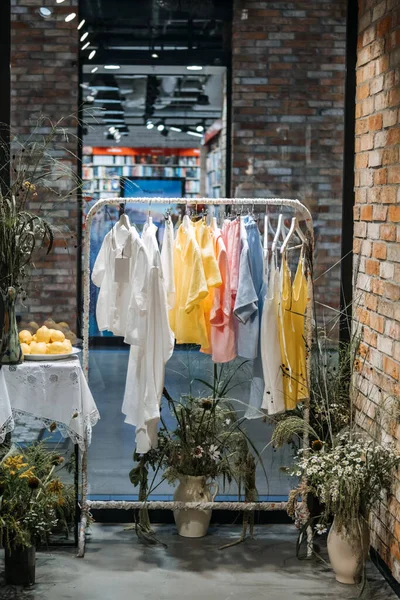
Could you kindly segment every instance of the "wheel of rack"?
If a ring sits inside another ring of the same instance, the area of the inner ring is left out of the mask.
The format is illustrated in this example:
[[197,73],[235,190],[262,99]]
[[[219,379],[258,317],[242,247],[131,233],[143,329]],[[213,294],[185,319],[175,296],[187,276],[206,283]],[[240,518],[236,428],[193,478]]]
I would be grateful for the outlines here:
[[[79,528],[78,551],[77,556],[83,558],[85,553],[86,529],[90,509],[131,509],[146,508],[152,510],[161,509],[178,510],[230,510],[253,511],[257,510],[268,511],[282,510],[286,507],[286,502],[261,502],[257,503],[231,502],[184,503],[171,501],[163,502],[158,501],[140,502],[110,501],[89,501],[87,497],[88,489],[88,450],[82,452],[81,459],[81,514]],[[273,207],[281,208],[286,207],[293,209],[297,218],[305,224],[307,233],[308,249],[308,255],[311,262],[314,245],[314,235],[312,217],[307,207],[296,199],[264,198],[242,198],[238,199],[222,198],[196,198],[195,200],[182,198],[143,198],[123,198],[124,203],[145,204],[149,206],[158,204],[177,205],[183,206],[195,203],[200,205],[225,206],[235,206],[239,207],[243,205]],[[97,201],[90,209],[86,217],[84,244],[84,282],[83,325],[83,370],[87,380],[89,373],[89,319],[90,297],[90,242],[91,226],[94,215],[105,205],[119,206],[122,198],[106,198]],[[308,303],[306,317],[306,334],[307,344],[310,349],[312,333],[311,325],[312,319],[312,275],[308,279]],[[304,419],[307,424],[309,420],[309,398],[305,402]],[[308,448],[308,429],[304,428],[303,447]],[[307,379],[309,385],[311,372],[311,361],[307,359]],[[308,532],[308,554],[310,554],[311,532],[309,527]]]

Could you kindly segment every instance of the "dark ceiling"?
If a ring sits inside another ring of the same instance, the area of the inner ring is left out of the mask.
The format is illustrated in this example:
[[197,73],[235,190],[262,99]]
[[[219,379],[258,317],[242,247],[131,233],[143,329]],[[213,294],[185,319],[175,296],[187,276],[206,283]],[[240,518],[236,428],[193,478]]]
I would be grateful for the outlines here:
[[184,65],[194,61],[200,64],[217,65],[226,65],[230,57],[230,26],[233,0],[80,0],[80,16],[86,20],[86,27],[90,34],[91,46],[97,50],[97,62],[111,61],[120,64],[141,64],[151,58],[151,54],[155,51],[159,53],[158,64],[177,64]]

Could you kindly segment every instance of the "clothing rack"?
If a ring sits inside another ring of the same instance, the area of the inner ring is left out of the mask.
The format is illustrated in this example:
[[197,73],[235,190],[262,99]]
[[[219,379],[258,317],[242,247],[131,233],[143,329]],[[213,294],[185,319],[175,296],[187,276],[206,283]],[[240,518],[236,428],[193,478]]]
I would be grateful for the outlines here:
[[[298,219],[304,222],[307,230],[307,239],[309,247],[309,254],[311,258],[314,245],[314,236],[312,216],[308,208],[296,199],[266,198],[195,198],[191,199],[175,198],[155,198],[143,197],[122,199],[113,197],[99,200],[89,209],[85,222],[84,247],[83,282],[84,299],[83,304],[83,370],[87,380],[89,372],[89,320],[90,298],[90,238],[92,221],[96,213],[107,204],[121,208],[129,203],[142,204],[149,206],[162,204],[183,206],[192,205],[225,205],[241,207],[243,205],[273,207],[280,208],[287,207],[294,210]],[[124,509],[142,507],[142,503],[119,501],[91,501],[87,500],[88,490],[88,476],[87,472],[88,464],[88,445],[86,440],[86,450],[82,452],[81,465],[82,488],[81,495],[81,512],[77,557],[84,557],[85,552],[86,530],[90,509]],[[211,503],[196,503],[194,507],[188,505],[186,509],[193,508],[200,510],[208,509],[243,510],[249,511],[258,510],[269,511],[282,510],[286,507],[286,503],[282,502],[245,503],[241,502]],[[312,332],[311,326],[312,318],[312,276],[308,280],[308,303],[305,329],[308,350],[311,346]],[[182,508],[182,503],[171,501],[161,503],[163,508],[173,510]],[[149,501],[144,504],[149,510],[159,508],[161,502]],[[309,401],[305,401],[304,422],[309,423]],[[307,426],[305,428],[303,438],[304,447],[308,448],[309,442]],[[307,359],[307,380],[310,384],[311,360]],[[309,527],[307,536],[309,556],[311,551],[311,532]]]

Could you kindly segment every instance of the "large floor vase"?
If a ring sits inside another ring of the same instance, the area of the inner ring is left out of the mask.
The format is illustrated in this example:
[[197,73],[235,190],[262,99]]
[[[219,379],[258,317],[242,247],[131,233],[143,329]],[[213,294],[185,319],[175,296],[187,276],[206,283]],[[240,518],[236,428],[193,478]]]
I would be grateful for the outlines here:
[[[180,502],[213,502],[216,496],[218,487],[212,494],[211,489],[212,484],[207,484],[207,478],[202,476],[180,476],[179,484],[174,494],[174,500]],[[206,535],[210,523],[212,512],[211,510],[175,510],[174,513],[175,522],[180,536],[191,538],[199,538]]]
[[5,548],[5,576],[6,584],[11,585],[16,585],[29,586],[35,584],[35,574],[36,552],[35,546],[29,547],[17,547],[11,549]]
[[328,541],[327,546],[330,562],[335,574],[337,581],[344,584],[357,584],[361,579],[363,569],[368,556],[369,548],[369,531],[368,524],[365,520],[361,518],[350,534],[345,527],[338,531],[334,520],[328,536]]

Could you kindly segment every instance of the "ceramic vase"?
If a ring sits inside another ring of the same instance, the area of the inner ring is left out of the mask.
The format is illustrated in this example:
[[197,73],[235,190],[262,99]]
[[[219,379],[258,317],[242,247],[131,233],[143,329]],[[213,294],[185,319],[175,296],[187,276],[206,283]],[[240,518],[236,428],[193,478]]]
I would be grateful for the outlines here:
[[16,585],[29,586],[35,584],[35,573],[36,551],[35,546],[27,547],[19,547],[17,546],[10,549],[6,547],[4,556],[5,564],[5,580],[8,585]]
[[335,574],[337,581],[344,584],[352,584],[359,583],[369,550],[369,531],[368,524],[364,519],[360,518],[350,534],[345,527],[338,531],[334,520],[328,536],[327,546],[330,562]]
[[[207,477],[199,476],[181,476],[179,480],[179,484],[174,494],[174,500],[181,502],[213,502],[218,492],[218,488],[217,484],[207,484]],[[174,513],[175,522],[180,536],[191,538],[199,538],[206,535],[210,523],[212,512],[211,510],[175,510]],[[215,488],[214,492],[210,491],[213,485]]]
[[19,340],[16,316],[16,307],[17,293],[14,287],[9,287],[6,294],[2,296],[2,319],[0,336],[1,340],[0,345],[0,363],[11,365],[20,364],[22,361],[22,352]]

